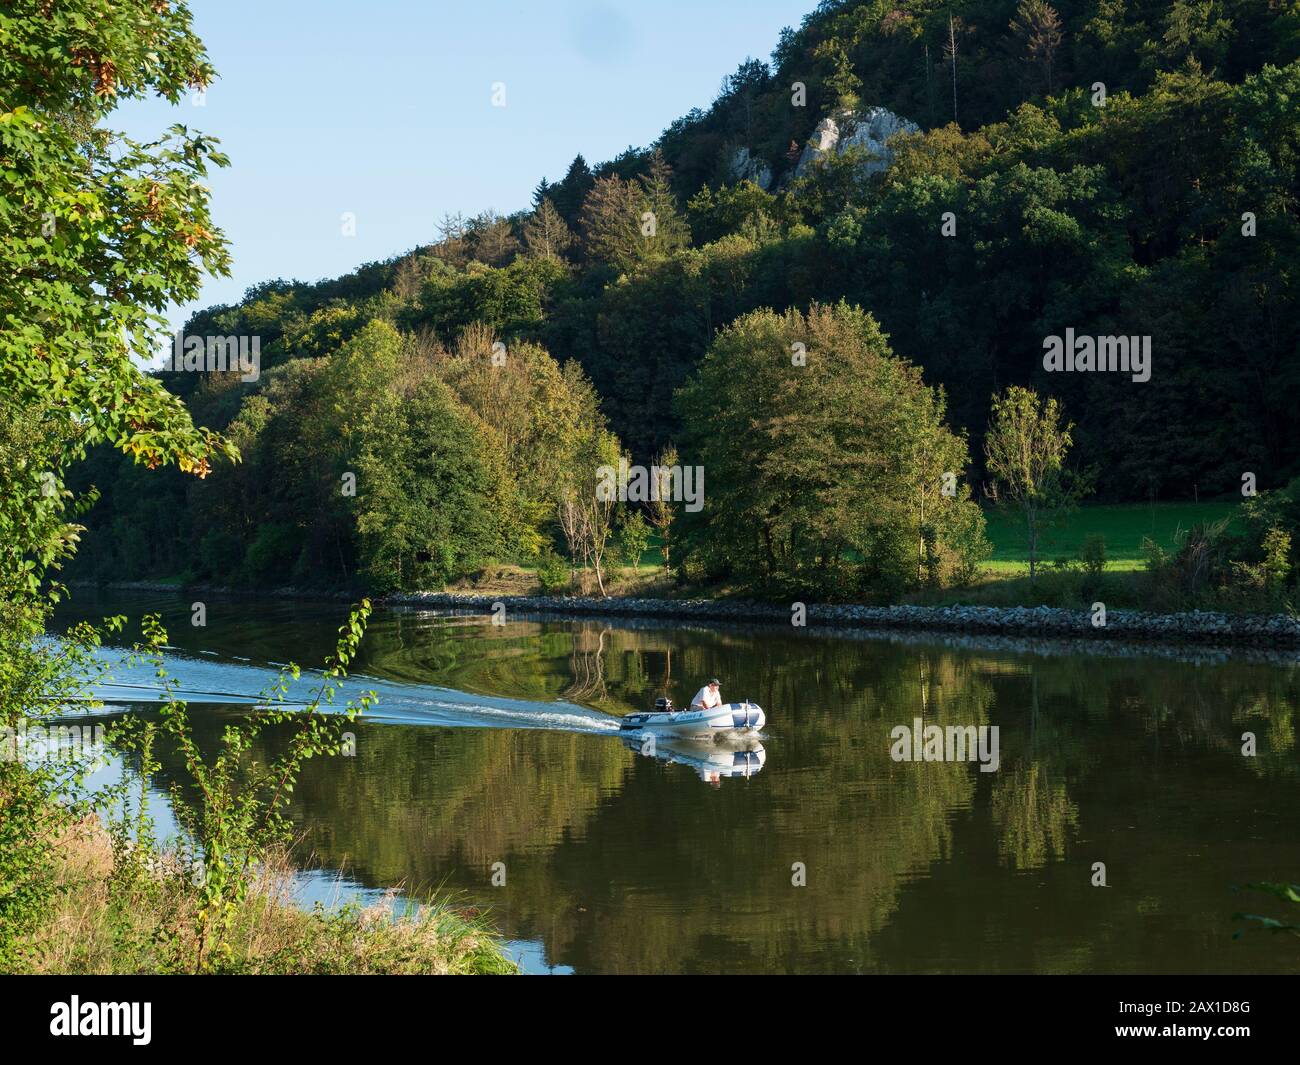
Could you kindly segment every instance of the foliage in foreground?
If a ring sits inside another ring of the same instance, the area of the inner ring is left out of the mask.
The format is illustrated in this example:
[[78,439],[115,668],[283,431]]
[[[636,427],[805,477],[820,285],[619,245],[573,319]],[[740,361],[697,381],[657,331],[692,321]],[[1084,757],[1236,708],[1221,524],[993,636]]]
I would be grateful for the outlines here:
[[[286,702],[297,668],[289,666],[263,695],[264,703],[224,728],[217,751],[200,751],[185,705],[175,699],[160,656],[166,635],[153,617],[144,618],[146,641],[137,652],[155,661],[165,700],[158,724],[129,715],[108,729],[108,744],[135,757],[135,777],[90,795],[82,789],[87,760],[56,751],[26,750],[27,758],[0,760],[0,971],[84,973],[404,973],[513,972],[481,916],[440,903],[394,913],[393,898],[366,908],[302,911],[292,901],[291,828],[283,813],[307,759],[342,754],[348,725],[374,700],[369,692],[336,707],[335,699],[364,630],[369,604],[364,602],[341,629],[338,648],[305,704]],[[27,701],[37,709],[27,725],[53,724],[70,699],[83,700],[99,670],[99,631],[85,625],[66,635],[57,651],[45,643],[27,643],[23,690],[10,686],[6,708]],[[158,744],[171,744],[184,771],[171,785],[171,807],[182,830],[178,840],[157,840],[148,794]],[[283,741],[280,755],[265,765],[250,756],[258,735],[274,725]]]
[[[156,854],[159,849],[147,808],[146,791],[149,776],[159,768],[153,756],[156,740],[172,743],[184,766],[193,799],[189,803],[179,781],[172,785],[172,809],[183,831],[176,851],[191,872],[198,904],[195,912],[193,972],[208,971],[225,963],[230,950],[228,939],[233,923],[250,890],[256,868],[267,856],[288,845],[291,829],[283,813],[304,763],[311,758],[343,754],[346,728],[375,698],[367,691],[340,709],[332,707],[364,632],[371,605],[365,600],[341,627],[336,650],[304,706],[287,705],[290,683],[301,676],[297,665],[284,668],[276,682],[263,692],[263,703],[224,728],[218,753],[207,759],[196,741],[185,704],[174,697],[174,682],[166,672],[161,655],[167,636],[155,615],[143,618],[145,642],[138,650],[153,661],[164,699],[160,727],[129,716],[111,730],[110,742],[139,756],[141,789],[133,812],[124,787],[116,794],[122,805],[113,833],[123,854]],[[269,726],[283,726],[288,733],[285,751],[266,766],[248,758],[256,738]]]
[[[288,835],[282,809],[305,759],[338,751],[342,726],[369,703],[369,695],[326,716],[364,629],[368,603],[350,617],[313,698],[297,712],[283,704],[292,668],[267,695],[268,704],[225,730],[216,758],[207,762],[196,744],[184,705],[169,697],[159,727],[129,717],[114,730],[116,744],[139,755],[140,796],[132,803],[125,784],[95,797],[85,793],[86,751],[45,741],[68,730],[69,706],[93,709],[101,640],[120,631],[125,619],[76,627],[57,641],[43,636],[54,606],[65,592],[55,578],[80,541],[76,519],[97,495],[90,489],[77,496],[63,484],[67,469],[94,445],[110,446],[134,466],[208,476],[213,459],[239,457],[231,441],[195,425],[184,402],[136,365],[151,358],[163,308],[195,297],[203,272],[224,273],[228,262],[224,238],[209,219],[208,168],[227,164],[212,140],[178,126],[151,144],[134,142],[106,126],[118,101],[156,94],[174,104],[215,76],[184,4],[149,0],[42,2],[19,0],[0,13],[0,941],[0,971],[35,965],[42,936],[90,934],[87,922],[106,920],[113,930],[170,952],[145,966],[216,972],[238,964],[239,932],[258,908],[256,886]],[[394,933],[354,914],[307,918],[281,906],[260,909],[320,944],[317,968],[332,972],[348,966],[348,955],[327,942],[371,937],[371,959],[356,965],[401,969],[451,944],[438,966],[499,964],[490,946],[459,946],[475,928],[449,929],[441,915],[417,919]],[[155,741],[173,741],[199,798],[191,808],[173,793],[184,834],[173,852],[158,847],[146,801]],[[71,886],[57,874],[94,804],[108,817],[112,859],[100,878],[104,907],[77,910],[77,890],[96,894],[96,883]],[[248,759],[252,738],[272,723],[290,731],[288,750],[267,767]],[[146,648],[170,697],[159,655],[166,633],[146,618]],[[141,924],[148,898],[177,920]],[[281,950],[279,965],[288,969],[302,956]],[[116,953],[114,970],[140,968]]]
[[[1300,922],[1250,913],[1235,913],[1233,919],[1253,922],[1252,930],[1286,934],[1300,938]],[[1246,885],[1247,889],[1269,895],[1293,905],[1300,905],[1300,884],[1261,882]],[[1244,934],[1244,929],[1233,934],[1235,939]]]
[[[281,854],[271,854],[255,871],[242,898],[230,913],[220,960],[206,970],[216,973],[346,975],[389,974],[507,974],[517,970],[503,955],[482,914],[443,902],[397,910],[389,895],[365,907],[350,903],[330,912],[321,907],[305,911],[293,901],[292,868]],[[137,974],[190,972],[200,946],[195,933],[204,901],[193,886],[185,859],[174,852],[150,852],[144,867],[122,874],[134,855],[120,851],[96,817],[69,826],[58,841],[51,881],[51,902],[26,947],[22,971],[40,974]]]

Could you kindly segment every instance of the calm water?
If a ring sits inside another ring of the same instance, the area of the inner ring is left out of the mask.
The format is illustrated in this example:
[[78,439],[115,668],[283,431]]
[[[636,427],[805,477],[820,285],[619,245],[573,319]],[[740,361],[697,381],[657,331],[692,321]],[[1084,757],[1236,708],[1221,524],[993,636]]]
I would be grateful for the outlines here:
[[[1236,910],[1281,914],[1267,898],[1233,889],[1254,880],[1300,880],[1296,660],[992,642],[940,636],[914,637],[516,617],[499,627],[486,618],[401,610],[375,613],[358,668],[382,700],[371,721],[357,724],[357,756],[309,762],[291,811],[315,859],[304,861],[303,894],[452,891],[488,909],[529,972],[1300,972],[1297,940],[1255,933],[1233,942]],[[319,665],[347,611],[343,605],[209,599],[206,628],[191,627],[188,598],[81,594],[63,617],[161,611],[177,649],[169,664],[184,686],[230,704],[191,708],[208,739],[282,661]],[[645,708],[665,690],[681,705],[713,673],[728,699],[754,698],[769,716],[759,753],[661,744],[652,758],[620,739],[613,716]],[[1000,767],[986,774],[977,763],[892,761],[891,730],[920,718],[927,724],[998,726]],[[1257,736],[1258,755],[1242,757],[1242,733]],[[506,886],[491,887],[492,865],[505,866]],[[1092,886],[1096,862],[1105,863],[1106,887]],[[164,757],[163,784],[176,768]],[[258,754],[274,755],[274,735]]]

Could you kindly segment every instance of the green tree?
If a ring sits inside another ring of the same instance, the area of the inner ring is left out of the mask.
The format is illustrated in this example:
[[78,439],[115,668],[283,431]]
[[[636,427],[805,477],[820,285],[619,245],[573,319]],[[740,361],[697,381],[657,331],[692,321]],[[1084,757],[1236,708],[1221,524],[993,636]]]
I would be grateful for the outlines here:
[[535,188],[532,197],[532,203],[535,210],[541,207],[543,202],[552,198],[553,190],[548,180],[544,176]]
[[[681,215],[676,198],[672,190],[672,171],[660,150],[656,149],[652,155],[647,172],[640,180],[643,193],[643,203],[641,232],[645,239],[647,257],[664,257],[679,249],[689,246],[691,238],[688,222]],[[652,215],[653,231],[646,235],[645,214]]]
[[629,271],[646,256],[646,239],[642,234],[643,197],[636,184],[614,175],[597,178],[582,207],[581,220],[584,249],[590,258],[609,265],[620,271]]
[[412,368],[379,398],[359,428],[360,445],[357,466],[356,522],[362,563],[367,576],[378,591],[432,589],[479,569],[501,551],[499,506],[504,494],[502,470],[489,454],[486,440],[446,385],[418,366]]
[[1063,412],[1056,398],[1041,399],[1033,390],[1012,385],[1002,395],[993,397],[991,422],[985,438],[986,467],[994,481],[998,502],[1019,510],[1023,516],[1031,579],[1035,578],[1043,533],[1078,500],[1079,491],[1064,462],[1073,442],[1073,424],[1062,424]]
[[980,530],[978,510],[965,492],[944,493],[942,472],[959,473],[966,465],[964,443],[941,424],[943,401],[924,384],[918,368],[893,356],[873,317],[858,308],[840,304],[778,314],[765,310],[745,315],[720,333],[696,373],[678,394],[684,427],[683,454],[703,467],[708,478],[703,511],[689,518],[686,552],[707,572],[771,590],[804,591],[840,597],[889,594],[917,583],[926,563],[917,551],[978,552],[982,535],[959,541],[949,534],[960,528]]
[[565,222],[571,227],[576,226],[585,201],[594,184],[594,178],[583,156],[579,154],[574,158],[561,182],[550,188],[550,194],[557,210]]
[[624,560],[631,563],[634,569],[639,571],[641,560],[649,542],[650,528],[639,510],[624,508],[619,534],[619,543],[620,553]]
[[659,535],[665,571],[669,570],[671,559],[671,529],[676,516],[674,502],[671,498],[671,478],[670,471],[679,464],[678,452],[670,445],[655,458],[654,465],[657,471],[656,480],[657,491],[647,505],[650,523]]
[[[176,104],[187,90],[203,88],[215,75],[199,40],[192,34],[188,7],[133,0],[111,6],[80,0],[52,7],[32,1],[12,5],[0,22],[0,356],[0,393],[14,405],[40,413],[41,425],[61,447],[48,468],[42,500],[56,509],[63,504],[62,471],[94,444],[105,442],[151,468],[173,462],[186,472],[206,475],[215,456],[235,457],[235,450],[213,433],[195,428],[183,404],[135,364],[152,359],[164,308],[196,298],[202,273],[224,274],[229,262],[224,239],[210,219],[205,181],[210,167],[227,165],[212,139],[176,126],[154,143],[135,142],[104,124],[119,102],[156,94]],[[24,545],[20,516],[29,506],[23,479],[5,477],[0,492],[0,530],[17,550],[6,554],[6,565],[27,553],[21,576],[11,569],[3,579],[35,595],[45,566],[54,560],[47,547]]]
[[434,359],[434,371],[448,384],[475,419],[510,472],[516,500],[503,517],[509,543],[521,556],[532,557],[543,547],[561,499],[561,487],[571,479],[581,437],[600,419],[593,390],[576,362],[562,367],[539,346],[528,343],[496,347],[496,334],[480,329],[465,333],[454,355]]
[[1050,95],[1053,90],[1053,71],[1056,55],[1063,38],[1060,18],[1056,10],[1043,0],[1020,0],[1016,13],[1010,24],[1010,30],[1019,41],[1024,50],[1027,61],[1038,64],[1043,69],[1046,91]]
[[772,239],[779,234],[779,227],[776,220],[780,214],[776,198],[751,181],[745,180],[732,185],[723,186],[715,193],[706,185],[688,201],[687,210],[692,230],[701,242],[715,241],[735,233],[759,243]]
[[[43,583],[76,548],[78,504],[63,482],[68,466],[92,445],[105,443],[151,469],[169,463],[204,477],[216,456],[237,457],[233,447],[214,433],[196,428],[182,402],[138,369],[135,359],[151,359],[164,308],[196,298],[202,272],[224,273],[228,262],[224,239],[209,219],[207,168],[226,164],[211,139],[176,126],[156,142],[138,143],[109,128],[108,119],[119,102],[155,94],[174,103],[215,76],[183,2],[71,0],[56,5],[18,0],[0,14],[0,471],[0,728],[15,729],[23,721],[34,726],[85,693],[100,633],[82,625],[68,633],[57,653],[39,638],[60,588]],[[20,952],[19,941],[55,887],[50,864],[57,837],[83,811],[77,771],[3,757],[0,761],[0,966],[10,968]]]

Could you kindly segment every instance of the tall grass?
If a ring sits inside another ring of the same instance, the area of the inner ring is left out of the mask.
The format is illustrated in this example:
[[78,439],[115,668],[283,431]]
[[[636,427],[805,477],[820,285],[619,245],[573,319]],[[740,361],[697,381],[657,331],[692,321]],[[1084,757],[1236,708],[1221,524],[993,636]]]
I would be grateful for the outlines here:
[[[336,910],[304,909],[296,903],[292,867],[283,852],[271,855],[251,873],[251,883],[229,921],[219,962],[205,971],[232,974],[507,974],[516,972],[483,914],[444,902],[395,909],[392,894],[365,907],[350,903]],[[133,974],[189,972],[197,950],[197,910],[204,902],[191,883],[189,865],[177,852],[155,851],[143,856],[143,875],[122,876],[122,857],[102,822],[93,815],[70,827],[57,842],[53,904],[26,945],[24,971],[37,974]]]

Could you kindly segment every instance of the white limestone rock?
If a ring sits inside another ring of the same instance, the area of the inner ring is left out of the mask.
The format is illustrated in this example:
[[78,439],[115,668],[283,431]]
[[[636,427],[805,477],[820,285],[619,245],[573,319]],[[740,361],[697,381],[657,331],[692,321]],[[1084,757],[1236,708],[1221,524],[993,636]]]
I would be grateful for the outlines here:
[[733,181],[750,180],[765,191],[771,187],[773,177],[771,167],[758,157],[752,156],[747,147],[740,147],[734,152],[730,165],[730,174]]
[[845,111],[821,119],[804,148],[795,170],[795,177],[804,177],[812,166],[831,153],[841,155],[851,147],[863,148],[869,155],[863,167],[867,174],[882,172],[892,163],[892,152],[887,145],[888,139],[900,132],[916,132],[920,127],[882,107],[872,107],[862,111]]

